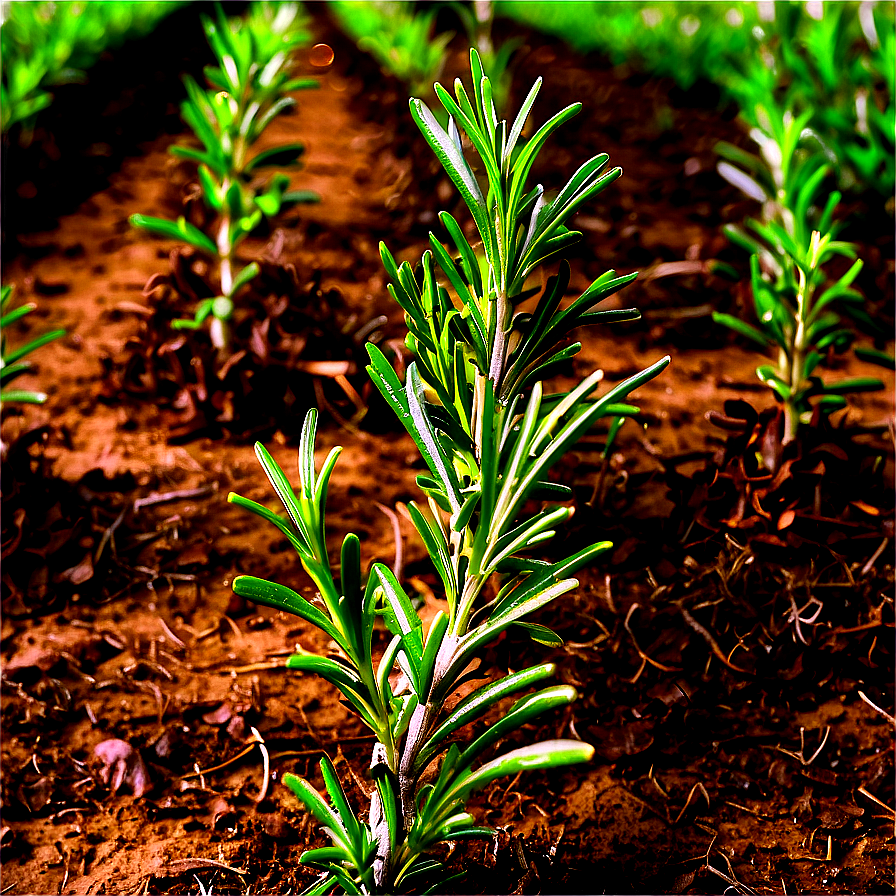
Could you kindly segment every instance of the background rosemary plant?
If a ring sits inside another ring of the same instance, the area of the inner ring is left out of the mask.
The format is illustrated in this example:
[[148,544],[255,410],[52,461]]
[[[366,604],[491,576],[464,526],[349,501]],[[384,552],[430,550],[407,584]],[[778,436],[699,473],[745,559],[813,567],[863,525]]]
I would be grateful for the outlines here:
[[218,63],[205,69],[210,88],[203,89],[190,77],[184,78],[188,96],[181,113],[202,143],[202,148],[172,146],[172,154],[198,163],[198,175],[204,201],[217,218],[211,237],[181,216],[176,222],[134,213],[130,223],[160,236],[183,240],[219,262],[220,294],[201,301],[192,320],[174,321],[176,328],[197,329],[209,319],[212,342],[221,350],[228,345],[235,295],[260,272],[256,261],[241,267],[235,251],[242,240],[258,226],[263,217],[274,218],[286,203],[318,200],[315,193],[289,190],[289,176],[281,171],[266,179],[265,170],[296,167],[305,147],[300,143],[290,143],[252,154],[255,144],[275,117],[297,104],[289,92],[318,86],[314,79],[293,77],[294,51],[309,40],[301,6],[295,3],[253,2],[244,18],[227,19],[218,7],[216,18],[203,17],[203,26]]
[[[326,549],[325,503],[338,448],[316,470],[314,458],[316,411],[308,413],[300,442],[299,485],[297,491],[261,444],[255,450],[288,515],[285,519],[257,502],[232,494],[229,499],[276,525],[292,544],[320,594],[319,606],[284,585],[248,576],[237,577],[232,588],[242,596],[294,613],[324,631],[339,648],[333,657],[300,652],[287,661],[289,669],[316,673],[332,683],[377,737],[371,765],[375,785],[366,822],[351,807],[327,757],[320,764],[329,803],[308,781],[288,774],[283,780],[327,830],[332,845],[305,852],[301,860],[323,872],[312,892],[392,893],[415,887],[442,867],[426,854],[440,841],[492,834],[465,811],[469,795],[499,776],[590,760],[593,748],[576,740],[554,740],[521,746],[481,763],[484,752],[534,718],[576,699],[574,688],[555,684],[522,696],[501,714],[497,704],[552,677],[555,667],[547,662],[491,681],[448,709],[448,702],[487,646],[511,626],[521,626],[536,642],[561,644],[555,632],[526,618],[578,584],[572,574],[612,546],[601,541],[553,563],[529,555],[574,513],[571,505],[545,502],[570,499],[569,488],[549,480],[549,470],[600,417],[635,414],[625,397],[668,365],[668,356],[598,396],[599,370],[568,392],[545,394],[543,380],[580,350],[567,337],[579,325],[637,318],[637,310],[594,311],[597,304],[636,277],[608,271],[562,311],[570,273],[565,261],[542,289],[526,289],[527,278],[545,261],[581,237],[565,225],[578,206],[614,181],[622,169],[607,170],[606,154],[587,160],[552,200],[541,185],[526,186],[533,163],[549,137],[581,108],[577,102],[553,116],[523,143],[522,132],[539,91],[539,78],[512,124],[498,119],[478,52],[472,50],[472,94],[457,79],[454,98],[438,83],[434,87],[449,119],[446,131],[421,99],[411,100],[411,114],[467,205],[482,244],[478,255],[453,216],[441,213],[450,248],[434,237],[416,270],[380,246],[392,294],[406,312],[408,344],[416,355],[403,384],[378,348],[369,346],[371,377],[417,445],[429,470],[417,479],[426,504],[411,503],[407,510],[440,578],[447,606],[426,629],[394,572],[379,562],[363,577],[359,539],[351,533],[343,541],[338,569],[331,565]],[[487,183],[482,186],[465,156],[463,131],[478,156]],[[374,627],[381,617],[392,637],[382,653],[374,649]],[[461,731],[488,712],[491,724],[475,738]],[[397,663],[404,683],[394,688],[389,678]]]
[[[852,344],[855,335],[844,316],[872,331],[879,329],[865,311],[863,296],[852,286],[864,263],[856,257],[856,245],[834,239],[842,225],[834,217],[841,195],[838,191],[825,193],[823,187],[832,169],[818,136],[809,127],[811,112],[796,116],[771,104],[755,109],[757,125],[751,132],[761,151],[755,156],[731,145],[722,143],[717,150],[729,160],[719,163],[720,174],[762,204],[762,219],[748,219],[744,228],[732,224],[726,228],[731,240],[751,252],[751,286],[756,317],[755,326],[729,314],[713,312],[714,321],[728,326],[766,350],[776,350],[776,363],[759,365],[756,372],[784,405],[784,443],[796,438],[800,422],[808,422],[815,408],[824,414],[846,407],[846,394],[883,388],[881,381],[872,377],[850,378],[827,384],[819,375],[819,366],[829,352],[842,352]],[[836,255],[854,258],[854,263],[840,277],[831,277],[824,267]],[[869,360],[882,361],[871,353],[865,353]]]

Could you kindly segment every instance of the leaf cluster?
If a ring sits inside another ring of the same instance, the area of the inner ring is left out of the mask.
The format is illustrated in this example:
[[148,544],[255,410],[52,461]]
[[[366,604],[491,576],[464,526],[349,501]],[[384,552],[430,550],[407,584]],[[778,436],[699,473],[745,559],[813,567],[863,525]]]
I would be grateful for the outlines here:
[[8,384],[31,369],[32,363],[25,358],[41,347],[65,335],[65,329],[55,329],[44,333],[15,349],[10,349],[7,342],[7,328],[37,309],[36,303],[27,303],[9,311],[13,290],[12,285],[0,287],[0,403],[7,402],[42,404],[48,399],[45,393],[30,390],[10,389]]
[[[255,451],[287,513],[286,519],[249,499],[231,493],[229,500],[274,524],[289,539],[316,588],[320,602],[312,603],[287,586],[250,576],[239,576],[232,585],[238,595],[297,615],[323,631],[338,647],[338,655],[322,656],[302,651],[289,658],[286,668],[318,675],[331,683],[377,737],[383,754],[376,776],[379,805],[395,853],[391,859],[398,881],[421,870],[422,854],[439,840],[485,833],[461,809],[468,794],[499,775],[515,773],[523,768],[562,764],[590,756],[591,748],[577,743],[550,743],[510,753],[475,770],[474,761],[501,737],[540,714],[574,699],[573,688],[548,688],[517,702],[501,721],[462,752],[448,740],[459,729],[476,720],[502,699],[553,674],[552,663],[515,673],[477,691],[449,712],[440,712],[438,727],[431,725],[412,770],[415,780],[438,755],[448,748],[450,761],[442,766],[437,784],[422,791],[406,837],[403,833],[401,795],[397,780],[401,766],[400,746],[417,709],[431,691],[438,663],[446,663],[445,644],[452,644],[453,670],[440,678],[442,692],[456,684],[474,654],[513,623],[577,583],[567,575],[609,546],[602,543],[559,564],[535,563],[533,576],[512,575],[514,584],[494,607],[488,619],[463,641],[448,637],[449,618],[439,613],[426,633],[409,596],[386,565],[377,563],[362,577],[360,543],[353,533],[344,537],[337,575],[327,558],[324,519],[329,479],[341,449],[333,449],[317,472],[314,465],[315,409],[306,418],[299,449],[299,489],[294,492],[281,468],[260,444]],[[302,860],[329,873],[349,892],[361,892],[347,883],[363,884],[371,867],[370,829],[360,824],[336,789],[338,782],[325,771],[324,775],[337,818],[305,780],[291,777],[287,782],[329,831],[334,847],[306,853]],[[384,623],[392,638],[379,656],[375,658],[374,633],[378,619]],[[396,692],[389,677],[397,663],[408,683]],[[415,508],[414,521],[428,526],[419,510]],[[427,859],[422,868],[433,868]]]
[[627,64],[674,80],[686,90],[702,79],[715,81],[737,60],[742,58],[752,42],[750,32],[757,22],[756,4],[747,2],[696,3],[677,0],[642,3],[595,3],[585,2],[540,4],[519,0],[497,0],[496,13],[561,38],[577,51],[583,53],[597,51],[605,54],[616,64]]

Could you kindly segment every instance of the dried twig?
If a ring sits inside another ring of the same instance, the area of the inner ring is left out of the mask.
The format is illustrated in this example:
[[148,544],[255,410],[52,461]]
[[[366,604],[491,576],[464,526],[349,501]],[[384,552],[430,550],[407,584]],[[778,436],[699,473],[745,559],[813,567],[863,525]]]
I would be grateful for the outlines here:
[[896,718],[874,703],[860,690],[857,692],[859,697],[868,705],[881,715],[892,725],[896,728]]
[[728,667],[734,671],[747,675],[753,675],[751,671],[736,665],[731,662],[722,651],[710,632],[691,615],[686,608],[679,604],[679,610],[688,625],[705,639],[709,645],[714,655],[724,663]]
[[889,537],[885,537],[875,551],[861,569],[860,574],[863,577],[867,575],[873,567],[878,558],[879,558],[885,549],[889,541]]
[[256,801],[258,803],[263,802],[266,797],[268,789],[270,777],[270,757],[263,738],[255,727],[250,727],[251,734],[256,738],[256,743],[262,755],[263,763],[263,783]]
[[669,672],[681,672],[681,668],[667,666],[651,658],[642,651],[637,642],[629,624],[631,617],[636,609],[640,606],[638,603],[633,603],[629,609],[624,622],[624,626],[631,638],[633,644],[643,663],[649,663],[656,668],[662,671]]
[[805,758],[805,728],[800,726],[800,737],[801,745],[799,753],[787,750],[779,746],[775,746],[777,750],[799,761],[805,767],[809,766],[821,753],[828,739],[831,730],[831,726],[826,726],[824,734],[820,743],[814,754],[808,759]]
[[[221,764],[205,769],[201,770],[197,767],[194,772],[182,776],[183,779],[195,777],[203,777],[208,774],[219,771],[231,765],[250,753],[258,744],[264,744],[263,739],[255,728],[251,728],[252,736],[247,746],[235,755]],[[269,766],[269,758],[266,748],[262,751],[265,757],[266,766]]]
[[875,803],[887,811],[890,816],[896,817],[896,810],[888,806],[867,790],[864,786],[860,786],[856,791]]
[[164,493],[154,492],[143,498],[136,499],[133,505],[135,512],[143,508],[173,501],[204,497],[216,493],[219,485],[216,483],[191,489],[176,490]]
[[699,791],[706,801],[708,810],[710,807],[710,800],[707,792],[702,782],[698,782],[692,787],[685,804],[680,812],[673,822],[673,824],[677,824],[681,819],[691,802],[695,793]]
[[182,649],[186,649],[186,644],[177,636],[161,616],[157,617],[166,636],[178,647]]

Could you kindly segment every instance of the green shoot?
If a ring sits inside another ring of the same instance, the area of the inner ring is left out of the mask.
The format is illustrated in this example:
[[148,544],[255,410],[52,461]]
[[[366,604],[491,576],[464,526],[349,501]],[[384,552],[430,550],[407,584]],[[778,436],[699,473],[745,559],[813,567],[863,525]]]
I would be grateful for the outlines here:
[[176,222],[137,214],[130,217],[131,224],[160,236],[183,241],[219,262],[219,295],[200,303],[193,319],[174,322],[177,329],[197,329],[209,321],[212,343],[220,350],[227,349],[237,293],[260,273],[258,263],[252,262],[240,268],[236,252],[240,242],[266,218],[275,218],[287,204],[318,199],[307,191],[289,191],[289,177],[282,170],[265,180],[266,170],[296,167],[304,149],[301,143],[292,143],[252,154],[257,141],[274,118],[296,105],[290,92],[318,86],[316,80],[293,77],[294,51],[309,40],[299,4],[254,2],[244,19],[226,19],[219,8],[215,19],[203,16],[203,26],[218,63],[204,70],[210,86],[205,90],[189,77],[185,81],[188,97],[181,107],[184,120],[192,127],[203,147],[173,146],[172,154],[197,163],[203,200],[217,216],[215,231],[210,236],[181,217]]

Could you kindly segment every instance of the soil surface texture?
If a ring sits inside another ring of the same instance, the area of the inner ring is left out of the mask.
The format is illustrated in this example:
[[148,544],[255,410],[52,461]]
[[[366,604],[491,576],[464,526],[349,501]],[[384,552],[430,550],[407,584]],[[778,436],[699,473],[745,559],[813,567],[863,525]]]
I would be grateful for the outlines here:
[[[328,533],[334,551],[349,530],[360,537],[365,561],[400,562],[402,580],[430,616],[443,606],[434,572],[399,505],[417,497],[418,452],[365,382],[363,342],[373,336],[400,356],[405,331],[401,312],[389,299],[377,244],[384,239],[398,259],[418,260],[443,207],[465,221],[467,215],[409,117],[405,92],[335,31],[314,3],[313,36],[336,51],[330,66],[302,65],[321,87],[297,94],[298,112],[275,120],[264,146],[300,139],[307,149],[293,186],[320,194],[241,246],[243,257],[267,259],[273,299],[246,312],[246,332],[270,319],[273,367],[249,351],[232,365],[255,390],[250,401],[223,374],[208,388],[173,331],[152,329],[190,306],[167,290],[143,290],[153,276],[170,277],[173,242],[156,240],[128,225],[133,212],[174,218],[189,206],[196,173],[166,152],[173,142],[190,140],[178,118],[179,74],[210,61],[195,13],[173,15],[169,29],[180,71],[153,74],[158,57],[103,60],[102,85],[65,89],[98,123],[51,113],[28,151],[10,149],[4,167],[3,282],[40,307],[11,340],[63,326],[68,335],[35,354],[35,371],[21,380],[50,394],[44,406],[4,407],[2,623],[2,889],[15,894],[298,893],[316,878],[297,858],[326,838],[280,781],[287,770],[316,780],[322,750],[332,758],[351,800],[366,808],[371,737],[324,682],[283,669],[296,646],[326,654],[326,639],[297,618],[236,599],[229,583],[244,572],[313,592],[285,538],[226,500],[231,490],[275,508],[277,500],[252,450],[259,438],[291,477],[296,475],[296,436],[307,407],[321,407],[317,462],[336,444],[344,447],[330,486]],[[593,764],[496,782],[476,797],[470,811],[499,832],[493,840],[460,842],[445,861],[468,875],[448,885],[456,893],[890,893],[894,892],[893,375],[846,355],[829,360],[829,377],[880,376],[885,383],[781,453],[773,397],[755,376],[758,355],[712,322],[711,312],[748,309],[747,261],[720,229],[758,210],[715,172],[717,141],[749,145],[731,109],[705,84],[688,91],[571,53],[550,39],[524,33],[515,66],[516,103],[538,74],[546,81],[533,115],[538,122],[572,101],[585,107],[545,152],[537,177],[553,190],[589,156],[606,151],[625,174],[577,216],[571,292],[610,268],[642,276],[603,307],[639,307],[640,322],[579,333],[584,348],[554,389],[601,368],[609,385],[669,353],[672,365],[632,397],[643,411],[602,458],[603,430],[581,442],[556,474],[575,490],[577,511],[565,539],[575,548],[607,537],[615,547],[579,575],[581,586],[539,617],[566,640],[558,649],[506,634],[483,658],[487,674],[550,660],[581,696],[569,709],[517,737],[575,737],[596,745]],[[888,333],[893,319],[893,222],[877,196],[844,199],[845,232],[867,262],[858,285]],[[444,82],[465,71],[460,48],[450,56]],[[736,268],[739,284],[715,271],[715,260]],[[201,280],[194,258],[173,260]],[[262,409],[274,389],[279,414]],[[291,368],[295,381],[264,374]]]

